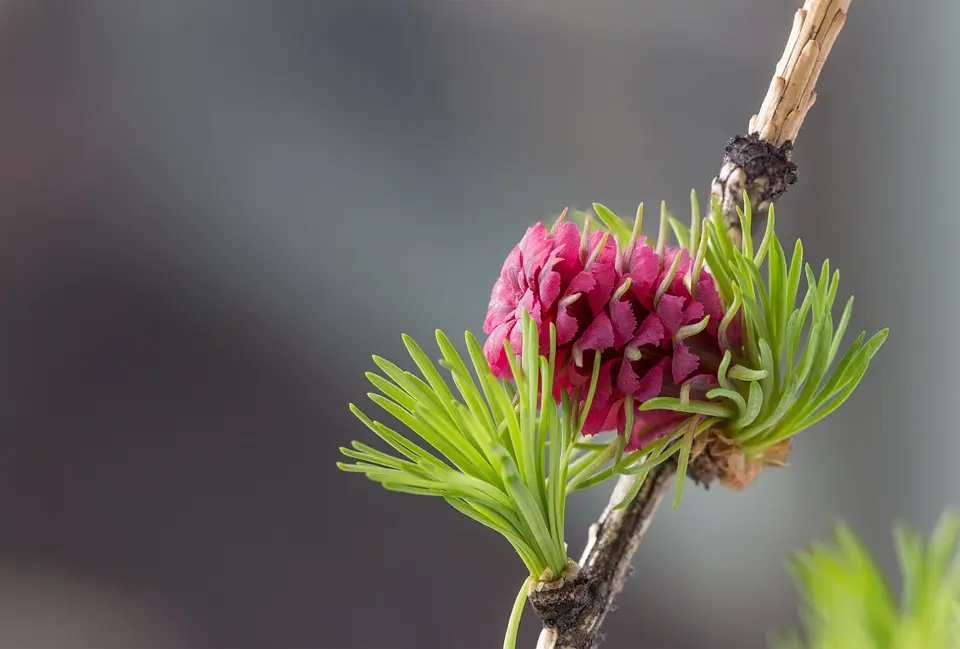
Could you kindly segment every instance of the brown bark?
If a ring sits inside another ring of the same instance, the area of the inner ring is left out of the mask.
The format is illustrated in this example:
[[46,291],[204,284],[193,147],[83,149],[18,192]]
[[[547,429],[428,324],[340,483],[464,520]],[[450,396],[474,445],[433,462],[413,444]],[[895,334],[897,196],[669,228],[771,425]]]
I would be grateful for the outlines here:
[[630,476],[622,476],[607,508],[599,520],[590,527],[588,545],[580,562],[580,570],[572,580],[563,580],[530,591],[529,600],[545,625],[540,645],[554,649],[591,649],[597,644],[602,623],[607,613],[611,610],[614,598],[622,589],[629,573],[631,560],[665,492],[675,479],[677,467],[674,462],[665,462],[651,471],[635,499],[623,509],[613,509],[633,482]]
[[[792,31],[761,108],[750,120],[747,135],[732,138],[726,148],[723,164],[711,187],[712,197],[720,203],[726,224],[738,246],[742,236],[737,208],[742,206],[745,193],[758,217],[764,216],[770,204],[798,179],[792,158],[793,145],[806,115],[817,99],[814,87],[829,52],[845,21],[851,0],[807,0],[795,16]],[[632,558],[665,492],[676,477],[677,464],[669,461],[652,470],[636,498],[625,509],[612,509],[632,483],[632,477],[621,477],[605,512],[590,529],[588,544],[575,576],[531,589],[529,599],[544,625],[537,649],[594,649],[600,641],[601,626],[629,574]],[[716,480],[733,488],[750,478],[756,467],[724,460],[722,450],[714,445],[693,459],[687,475],[705,486]],[[775,464],[783,458],[771,457],[769,462]],[[732,474],[737,466],[741,473]]]

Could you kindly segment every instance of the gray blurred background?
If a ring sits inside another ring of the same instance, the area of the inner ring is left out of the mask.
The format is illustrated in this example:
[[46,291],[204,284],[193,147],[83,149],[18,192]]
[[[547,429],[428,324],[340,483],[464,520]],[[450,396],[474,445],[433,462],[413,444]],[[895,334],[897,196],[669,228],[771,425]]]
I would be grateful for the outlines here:
[[[800,0],[668,0],[621,2],[281,0],[6,0],[0,6],[0,647],[6,649],[485,649],[498,646],[524,568],[505,542],[436,501],[385,493],[370,482],[335,471],[338,445],[370,435],[347,413],[347,401],[363,402],[373,352],[402,362],[401,331],[428,342],[434,329],[480,331],[490,288],[505,255],[531,222],[597,200],[624,214],[665,199],[684,215],[691,187],[706,192],[727,138],[742,131],[762,98]],[[662,509],[635,561],[636,571],[606,627],[609,649],[761,649],[768,631],[796,625],[797,599],[783,563],[787,552],[829,535],[833,520],[847,519],[894,572],[889,526],[898,517],[928,530],[944,507],[960,501],[956,416],[959,351],[945,335],[959,317],[956,273],[959,78],[955,70],[960,4],[941,0],[857,0],[818,86],[820,97],[797,144],[800,181],[778,206],[781,238],[803,238],[809,261],[829,259],[844,272],[840,293],[858,296],[851,329],[892,328],[888,344],[849,405],[799,439],[790,470],[768,472],[745,494],[689,489],[679,510]],[[601,488],[572,500],[568,534],[575,557],[608,494]],[[532,648],[537,630],[529,612],[519,644]]]

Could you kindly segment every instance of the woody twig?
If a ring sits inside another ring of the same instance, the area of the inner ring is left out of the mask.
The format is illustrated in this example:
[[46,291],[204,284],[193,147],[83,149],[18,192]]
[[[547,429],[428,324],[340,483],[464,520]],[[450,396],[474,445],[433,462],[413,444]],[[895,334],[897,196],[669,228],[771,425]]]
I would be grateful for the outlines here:
[[851,0],[807,0],[795,15],[791,32],[764,99],[757,113],[750,118],[746,136],[735,136],[727,145],[721,170],[712,183],[711,193],[721,204],[726,223],[737,244],[742,237],[737,209],[743,202],[743,192],[747,194],[756,214],[765,214],[768,207],[797,180],[796,166],[791,159],[794,144],[805,118],[817,99],[815,87],[832,47],[845,23]]
[[[804,119],[816,100],[815,85],[844,22],[851,0],[807,0],[795,16],[791,32],[769,88],[757,114],[750,119],[747,135],[734,137],[727,145],[723,166],[713,182],[712,194],[721,203],[726,224],[738,246],[741,238],[738,210],[745,191],[757,215],[762,214],[797,179],[796,166],[791,159],[793,145]],[[637,496],[624,509],[613,509],[632,485],[633,476],[621,476],[606,512],[590,528],[590,539],[577,568],[570,571],[570,577],[532,587],[528,598],[544,625],[536,649],[594,649],[599,641],[601,625],[628,576],[630,562],[668,486],[676,477],[677,465],[668,461],[653,470]],[[760,464],[750,464],[718,439],[700,451],[686,472],[697,482],[708,484],[716,480],[731,488],[740,488],[758,472]],[[790,450],[788,442],[775,448],[770,457],[762,458],[767,464],[780,464]]]

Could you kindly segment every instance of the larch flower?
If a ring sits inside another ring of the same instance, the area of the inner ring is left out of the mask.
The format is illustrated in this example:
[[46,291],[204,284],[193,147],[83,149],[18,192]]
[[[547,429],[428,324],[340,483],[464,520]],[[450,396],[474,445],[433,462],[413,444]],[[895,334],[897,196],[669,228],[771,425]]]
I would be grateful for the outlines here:
[[506,339],[515,353],[521,353],[521,315],[525,309],[537,325],[540,333],[540,354],[549,353],[550,323],[556,327],[557,358],[573,358],[580,362],[588,351],[598,352],[613,347],[615,341],[607,307],[617,276],[615,268],[617,249],[612,237],[598,231],[588,235],[562,216],[549,231],[540,222],[529,228],[520,242],[510,253],[493,288],[483,329],[488,336],[483,351],[496,377],[511,378],[511,371],[503,345]]
[[[662,256],[640,236],[634,246],[621,256],[618,283],[608,306],[614,331],[615,346],[604,353],[595,397],[583,429],[585,436],[615,429],[628,436],[627,450],[639,448],[680,424],[686,417],[681,413],[664,410],[639,411],[639,406],[649,399],[660,396],[678,397],[685,385],[691,398],[703,399],[707,390],[716,384],[716,376],[723,353],[718,336],[718,327],[723,315],[723,308],[713,278],[702,268],[693,291],[693,263],[686,249],[666,249]],[[627,403],[634,408],[631,430],[627,431]],[[576,381],[582,383],[587,376],[580,370]]]
[[[839,346],[851,316],[852,297],[835,327],[831,312],[839,279],[825,260],[818,277],[805,261],[799,240],[788,258],[773,229],[775,220],[771,205],[762,242],[755,252],[749,236],[735,246],[719,203],[714,201],[710,218],[701,219],[692,193],[693,220],[688,230],[661,207],[660,234],[654,247],[642,235],[642,203],[632,227],[599,203],[592,207],[604,230],[591,233],[589,216],[582,228],[561,218],[550,228],[536,223],[510,253],[493,288],[485,323],[486,345],[465,332],[466,360],[442,331],[436,331],[440,368],[409,335],[402,340],[420,376],[374,355],[380,373],[366,373],[377,392],[369,394],[371,401],[403,426],[396,430],[372,419],[351,404],[353,414],[396,453],[387,453],[357,441],[340,451],[353,462],[337,464],[342,470],[361,473],[393,492],[440,496],[462,513],[500,532],[514,547],[535,582],[566,574],[569,567],[563,525],[567,495],[623,474],[637,477],[615,507],[623,507],[639,494],[651,468],[673,458],[677,474],[742,490],[764,467],[784,465],[795,435],[833,412],[857,386],[888,334],[884,329],[867,339],[864,331],[842,355]],[[740,231],[751,232],[751,208],[745,195]],[[616,432],[611,440],[584,442],[574,436]],[[525,583],[513,611],[518,615],[527,599],[529,583]],[[667,226],[672,228],[680,248],[668,247]],[[797,307],[802,278],[808,285]],[[685,481],[677,480],[676,506]],[[440,367],[450,372],[453,384],[444,379]]]
[[704,268],[694,274],[694,264],[687,249],[668,248],[661,254],[640,235],[620,249],[614,239],[599,231],[588,235],[561,217],[549,232],[540,222],[528,229],[520,243],[510,253],[493,288],[483,331],[489,335],[483,351],[496,377],[511,378],[511,369],[502,343],[507,339],[514,353],[520,354],[522,345],[520,322],[525,309],[538,327],[540,354],[549,354],[549,325],[554,324],[557,336],[555,398],[564,390],[587,395],[598,353],[600,369],[591,407],[581,431],[587,436],[614,429],[626,437],[627,450],[639,448],[681,424],[687,416],[672,410],[640,411],[639,406],[653,397],[689,395],[692,399],[704,399],[706,392],[717,384],[717,372],[724,354],[717,330],[725,312],[715,282]]

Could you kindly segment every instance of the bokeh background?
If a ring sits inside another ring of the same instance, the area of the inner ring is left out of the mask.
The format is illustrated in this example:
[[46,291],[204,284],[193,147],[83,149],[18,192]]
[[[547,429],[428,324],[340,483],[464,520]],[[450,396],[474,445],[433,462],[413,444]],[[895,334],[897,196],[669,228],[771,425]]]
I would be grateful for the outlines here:
[[[523,567],[502,540],[435,501],[391,494],[334,468],[339,444],[369,436],[345,406],[364,397],[371,353],[402,361],[401,331],[427,341],[435,328],[478,331],[501,260],[531,222],[597,200],[624,214],[665,199],[683,214],[692,186],[706,193],[727,138],[743,130],[761,101],[799,0],[666,0],[623,2],[504,0],[5,0],[0,6],[0,648],[15,649],[485,649],[498,646]],[[801,182],[781,200],[778,223],[783,239],[802,237],[810,261],[828,258],[844,272],[840,292],[858,296],[852,329],[892,328],[888,343],[850,404],[799,439],[789,471],[769,471],[745,494],[689,489],[679,511],[661,510],[635,562],[636,571],[606,627],[609,649],[761,649],[770,629],[795,628],[797,601],[784,561],[788,552],[828,535],[835,519],[849,521],[894,573],[889,526],[898,517],[928,530],[944,507],[960,501],[956,420],[958,349],[948,335],[959,317],[956,272],[959,77],[955,73],[960,4],[938,0],[857,0],[818,86],[820,97],[797,143]],[[608,495],[602,488],[573,499],[568,532],[574,556]],[[538,629],[528,613],[520,645],[532,647]]]

